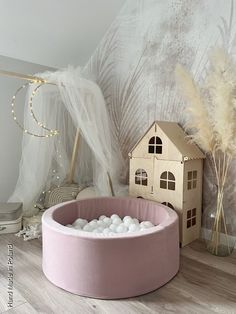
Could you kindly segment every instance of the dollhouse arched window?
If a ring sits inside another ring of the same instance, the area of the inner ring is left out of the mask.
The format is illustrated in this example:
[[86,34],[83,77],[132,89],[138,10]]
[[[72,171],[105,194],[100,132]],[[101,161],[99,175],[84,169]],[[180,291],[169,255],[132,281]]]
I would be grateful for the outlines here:
[[159,137],[155,136],[153,137],[149,140],[148,152],[152,154],[162,154],[162,141]]
[[162,202],[162,204],[174,210],[175,210],[172,204],[168,202]]
[[165,189],[171,190],[175,190],[175,176],[173,175],[174,174],[168,171],[166,171],[162,173],[160,179],[160,188]]
[[138,169],[135,173],[135,184],[137,184],[147,186],[148,180],[147,172],[143,169]]

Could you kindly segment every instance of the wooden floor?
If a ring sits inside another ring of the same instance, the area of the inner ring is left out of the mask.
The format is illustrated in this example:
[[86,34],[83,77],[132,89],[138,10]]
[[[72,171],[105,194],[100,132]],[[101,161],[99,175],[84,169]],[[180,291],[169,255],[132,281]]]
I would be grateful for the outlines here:
[[[202,243],[198,241],[182,249],[181,254],[181,266],[178,275],[170,282],[156,291],[143,296],[124,300],[112,301],[98,300],[76,296],[56,287],[47,280],[42,273],[41,264],[41,242],[37,240],[26,242],[12,235],[0,235],[0,313],[19,314],[49,313],[82,314],[93,313],[116,314],[134,314],[163,313],[196,314],[207,313],[236,314],[236,252],[233,256],[225,258],[218,258],[206,252]],[[8,279],[7,264],[7,245],[12,243],[14,246],[14,306],[11,310],[7,306],[8,299],[7,288]]]

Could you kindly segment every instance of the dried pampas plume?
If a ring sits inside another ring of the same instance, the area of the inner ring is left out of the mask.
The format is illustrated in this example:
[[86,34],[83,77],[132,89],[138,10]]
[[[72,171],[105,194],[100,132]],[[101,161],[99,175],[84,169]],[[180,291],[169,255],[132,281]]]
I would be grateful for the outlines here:
[[184,97],[185,97],[189,104],[186,108],[190,115],[190,119],[186,122],[184,126],[187,131],[194,129],[195,133],[191,135],[192,141],[196,143],[203,151],[208,152],[212,150],[214,145],[213,140],[213,134],[212,129],[209,123],[209,116],[208,111],[205,104],[200,91],[198,87],[194,82],[190,75],[184,68],[184,67],[178,64],[175,71],[176,77]]
[[[233,61],[227,52],[220,48],[212,50],[209,58],[210,64],[205,81],[200,89],[185,69],[180,65],[176,65],[176,79],[184,97],[187,102],[186,111],[191,115],[185,126],[185,130],[196,130],[192,136],[191,134],[192,141],[196,143],[201,149],[207,153],[212,161],[216,177],[216,182],[218,189],[216,210],[209,249],[212,253],[217,255],[220,248],[220,238],[222,234],[226,235],[225,243],[227,243],[228,252],[230,253],[229,240],[223,205],[223,201],[224,189],[231,160],[236,154],[236,111],[235,107],[236,101],[236,67]],[[224,230],[220,229],[223,224]],[[204,94],[200,91],[204,91]]]
[[[229,155],[236,155],[236,112],[235,108],[236,100],[236,67],[230,56],[221,47],[213,50],[210,56],[210,66],[204,84],[199,88],[190,75],[182,66],[178,64],[175,71],[176,79],[182,93],[188,104],[185,109],[189,114],[189,118],[185,125],[186,131],[195,130],[194,134],[190,136],[194,142],[206,153],[211,153],[215,150],[220,151]],[[201,90],[205,91],[203,96]]]
[[206,79],[206,87],[209,92],[212,114],[211,123],[217,145],[217,149],[230,155],[234,155],[236,151],[235,143],[236,129],[235,95],[236,81],[235,65],[229,55],[222,49],[215,49],[210,56],[210,67],[208,75]]

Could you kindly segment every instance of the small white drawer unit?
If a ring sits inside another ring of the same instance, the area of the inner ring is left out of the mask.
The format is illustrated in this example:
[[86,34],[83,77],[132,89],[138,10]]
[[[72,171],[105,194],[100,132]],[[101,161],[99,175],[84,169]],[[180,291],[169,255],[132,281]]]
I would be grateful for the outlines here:
[[22,203],[0,203],[0,235],[2,234],[11,233],[15,233],[19,232],[22,226]]

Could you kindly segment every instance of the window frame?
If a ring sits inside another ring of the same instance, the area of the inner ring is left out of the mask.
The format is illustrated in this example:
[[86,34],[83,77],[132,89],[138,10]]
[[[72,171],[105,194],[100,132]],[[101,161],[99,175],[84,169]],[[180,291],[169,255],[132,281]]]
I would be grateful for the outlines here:
[[[135,172],[135,184],[138,185],[144,186],[148,186],[148,175],[146,170],[142,168],[138,168]],[[140,171],[139,175],[138,172],[138,171]]]
[[196,226],[197,222],[197,209],[196,207],[188,210],[187,209],[186,218],[186,229],[189,229],[195,226]]
[[156,136],[152,136],[149,140],[148,145],[148,153],[151,154],[162,154],[163,143],[160,137]]
[[176,181],[174,174],[170,171],[165,171],[161,174],[160,179],[160,188],[163,189],[175,191]]
[[197,188],[197,183],[198,177],[197,170],[191,170],[187,172],[187,190],[192,190]]

